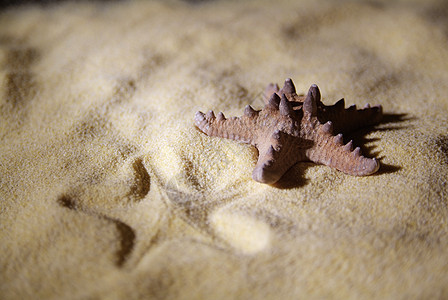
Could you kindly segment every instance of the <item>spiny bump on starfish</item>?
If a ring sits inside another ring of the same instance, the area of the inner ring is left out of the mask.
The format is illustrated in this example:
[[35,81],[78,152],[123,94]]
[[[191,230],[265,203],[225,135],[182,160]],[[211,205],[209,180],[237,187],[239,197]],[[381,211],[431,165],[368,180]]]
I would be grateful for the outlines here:
[[[258,161],[252,175],[253,179],[259,182],[271,184],[279,180],[287,170],[300,161],[309,161],[330,166],[350,175],[360,176],[369,175],[376,172],[379,168],[379,163],[375,158],[371,159],[362,156],[359,146],[353,150],[352,140],[344,146],[342,134],[366,126],[378,123],[382,117],[382,107],[366,105],[363,109],[359,110],[353,105],[346,109],[344,99],[340,100],[331,106],[325,106],[321,101],[321,94],[316,84],[311,85],[306,96],[299,96],[291,79],[287,78],[281,90],[276,84],[269,84],[265,91],[265,107],[261,110],[256,110],[247,105],[242,116],[226,119],[222,111],[215,117],[214,112],[210,111],[205,114],[199,111],[195,114],[195,123],[198,128],[207,135],[231,139],[251,144],[257,148],[259,153]],[[334,131],[339,134],[333,136]]]

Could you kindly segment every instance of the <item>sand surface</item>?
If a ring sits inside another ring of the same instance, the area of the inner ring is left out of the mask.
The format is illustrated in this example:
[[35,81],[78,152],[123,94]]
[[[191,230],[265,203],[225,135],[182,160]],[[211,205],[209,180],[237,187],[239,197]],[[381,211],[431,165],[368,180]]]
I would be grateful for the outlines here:
[[[0,13],[0,299],[444,299],[448,298],[448,6],[445,1],[181,1],[85,2],[11,8]],[[192,125],[195,111],[220,110],[228,116],[240,116],[246,103],[261,109],[263,88],[270,82],[282,83],[287,76],[293,79],[299,92],[305,92],[313,82],[320,87],[325,105],[344,97],[347,105],[382,104],[385,114],[384,122],[343,137],[361,147],[364,154],[381,160],[381,170],[371,177],[351,177],[328,167],[304,162],[293,167],[278,186],[261,185],[250,178],[258,155],[253,147],[228,140],[207,137]]]

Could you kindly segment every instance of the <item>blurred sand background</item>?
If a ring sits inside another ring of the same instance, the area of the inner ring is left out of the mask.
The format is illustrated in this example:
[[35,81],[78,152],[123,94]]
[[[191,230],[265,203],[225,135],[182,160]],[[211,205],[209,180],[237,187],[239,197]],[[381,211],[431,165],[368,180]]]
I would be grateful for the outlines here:
[[[448,3],[444,1],[168,1],[76,2],[11,7],[0,12],[0,299],[8,299],[444,299],[448,298]],[[313,82],[320,87],[325,105],[345,97],[346,105],[382,104],[386,115],[382,124],[344,136],[345,142],[353,139],[366,155],[381,160],[381,171],[370,177],[352,177],[325,166],[302,162],[288,172],[277,187],[255,183],[250,176],[256,161],[256,151],[248,145],[203,135],[192,125],[195,111],[220,110],[228,116],[240,116],[246,103],[261,109],[263,88],[270,82],[282,83],[287,76],[293,79],[299,92],[305,92]]]

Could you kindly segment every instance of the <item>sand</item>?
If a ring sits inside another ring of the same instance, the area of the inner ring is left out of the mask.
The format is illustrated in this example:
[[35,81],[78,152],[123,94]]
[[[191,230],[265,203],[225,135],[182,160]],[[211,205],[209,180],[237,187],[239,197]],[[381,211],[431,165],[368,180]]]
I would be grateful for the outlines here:
[[[66,2],[52,5],[11,7],[0,14],[0,299],[446,299],[448,296],[448,7],[444,1],[252,1],[190,1]],[[261,109],[263,88],[270,82],[282,83],[288,76],[293,79],[299,92],[305,92],[313,82],[319,85],[325,105],[345,97],[346,105],[382,104],[385,113],[384,122],[343,137],[361,147],[364,154],[381,160],[381,171],[370,177],[352,177],[325,166],[304,162],[290,169],[278,186],[261,185],[250,178],[258,155],[253,147],[233,141],[207,137],[192,125],[195,111],[220,110],[228,116],[240,116],[246,103]]]

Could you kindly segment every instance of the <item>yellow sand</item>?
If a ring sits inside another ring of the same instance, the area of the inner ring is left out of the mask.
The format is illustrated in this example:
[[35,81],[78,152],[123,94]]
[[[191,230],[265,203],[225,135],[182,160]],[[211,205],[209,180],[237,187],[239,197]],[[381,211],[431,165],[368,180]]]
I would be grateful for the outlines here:
[[[442,1],[252,1],[193,2],[147,1],[100,3],[84,2],[14,8],[0,14],[0,299],[355,299],[448,299],[448,6]],[[262,91],[268,82],[281,82],[291,76],[299,92],[305,92],[313,82],[319,85],[326,105],[345,97],[347,105],[382,104],[387,115],[383,124],[344,137],[362,148],[366,156],[380,158],[382,167],[374,177],[352,177],[325,166],[302,162],[287,173],[281,185],[275,187],[256,183],[250,177],[256,161],[256,150],[245,144],[205,136],[192,125],[195,111],[213,109],[229,116],[241,115],[246,104],[262,108]]]

